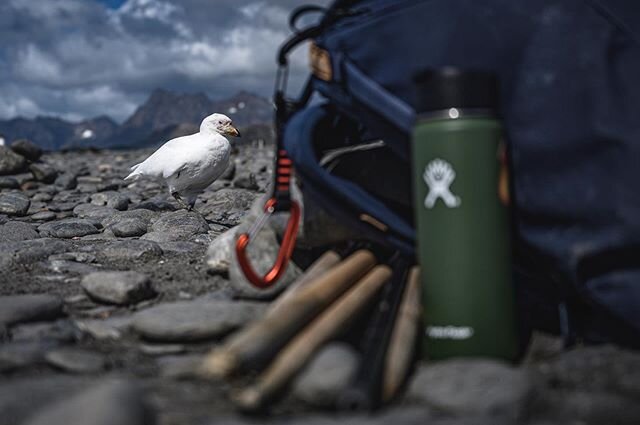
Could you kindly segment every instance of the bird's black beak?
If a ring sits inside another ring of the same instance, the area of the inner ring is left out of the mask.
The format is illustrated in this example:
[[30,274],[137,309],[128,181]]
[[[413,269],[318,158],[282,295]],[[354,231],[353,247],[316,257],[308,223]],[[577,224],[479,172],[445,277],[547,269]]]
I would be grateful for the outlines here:
[[235,137],[241,137],[241,135],[238,129],[233,126],[230,125],[226,131],[225,134]]

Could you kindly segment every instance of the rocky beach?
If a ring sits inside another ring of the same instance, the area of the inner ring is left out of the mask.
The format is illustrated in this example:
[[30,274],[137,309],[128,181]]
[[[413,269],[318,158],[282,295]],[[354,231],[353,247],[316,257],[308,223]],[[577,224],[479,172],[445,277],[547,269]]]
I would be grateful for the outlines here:
[[241,222],[256,198],[267,191],[273,152],[259,144],[245,145],[235,153],[229,170],[200,196],[193,211],[181,210],[162,184],[152,180],[122,181],[130,166],[149,156],[150,149],[121,151],[97,150],[44,153],[26,140],[0,150],[0,424],[243,424],[247,423],[380,424],[637,424],[640,419],[640,355],[615,346],[577,347],[564,351],[560,339],[536,334],[522,363],[517,367],[482,359],[454,360],[431,364],[419,362],[403,396],[375,414],[337,413],[333,409],[335,392],[350,379],[358,362],[358,351],[346,343],[333,343],[323,350],[296,381],[289,395],[266,415],[248,417],[238,413],[228,397],[243,381],[228,383],[203,380],[195,371],[206,353],[236,330],[262,315],[269,301],[242,298],[233,287],[223,261],[213,269],[206,261],[211,243]]

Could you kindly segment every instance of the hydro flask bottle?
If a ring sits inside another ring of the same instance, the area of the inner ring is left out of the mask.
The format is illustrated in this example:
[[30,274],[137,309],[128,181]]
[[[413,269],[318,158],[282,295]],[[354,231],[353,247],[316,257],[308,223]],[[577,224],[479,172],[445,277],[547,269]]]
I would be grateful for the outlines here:
[[509,215],[506,207],[500,201],[498,191],[500,167],[499,155],[502,133],[498,112],[499,100],[497,78],[491,73],[444,68],[419,74],[414,79],[417,98],[417,119],[412,138],[412,157],[415,213],[417,228],[418,258],[421,268],[425,327],[423,338],[423,353],[430,359],[440,359],[458,356],[480,356],[514,360],[517,352],[514,292],[512,286]]

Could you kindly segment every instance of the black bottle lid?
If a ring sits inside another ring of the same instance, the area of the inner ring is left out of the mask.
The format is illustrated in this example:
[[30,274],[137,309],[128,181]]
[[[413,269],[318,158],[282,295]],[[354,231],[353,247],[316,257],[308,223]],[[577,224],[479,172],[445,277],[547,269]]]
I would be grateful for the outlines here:
[[465,70],[453,67],[446,67],[440,69],[424,71],[416,74],[413,79],[415,88],[416,104],[416,110],[418,114],[452,108],[488,110],[497,115],[499,110],[499,87],[497,75],[488,71],[472,70]]

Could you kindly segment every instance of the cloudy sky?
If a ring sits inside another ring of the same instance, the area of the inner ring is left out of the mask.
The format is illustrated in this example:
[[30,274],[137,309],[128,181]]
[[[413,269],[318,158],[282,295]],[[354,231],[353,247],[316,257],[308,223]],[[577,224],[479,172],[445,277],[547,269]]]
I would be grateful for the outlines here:
[[[76,120],[106,114],[119,121],[124,119],[157,87],[186,92],[204,91],[212,98],[228,96],[240,90],[248,90],[267,96],[272,92],[276,48],[289,34],[287,22],[289,12],[298,5],[310,3],[327,3],[327,0],[279,0],[275,1],[245,0],[0,0],[0,120],[16,117],[55,116]],[[293,75],[294,79],[301,80],[306,72],[306,51],[297,51]]]

